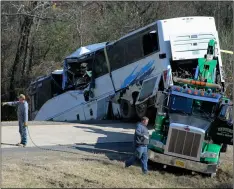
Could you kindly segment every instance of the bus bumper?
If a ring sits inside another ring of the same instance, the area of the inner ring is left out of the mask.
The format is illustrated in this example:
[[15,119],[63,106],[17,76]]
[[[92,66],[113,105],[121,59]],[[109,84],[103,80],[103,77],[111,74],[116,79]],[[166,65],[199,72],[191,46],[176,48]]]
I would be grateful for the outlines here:
[[194,171],[194,172],[198,172],[208,174],[212,174],[216,173],[218,166],[217,164],[207,164],[190,160],[180,158],[159,153],[153,151],[149,149],[148,150],[148,156],[151,161],[162,164],[167,165],[178,167]]

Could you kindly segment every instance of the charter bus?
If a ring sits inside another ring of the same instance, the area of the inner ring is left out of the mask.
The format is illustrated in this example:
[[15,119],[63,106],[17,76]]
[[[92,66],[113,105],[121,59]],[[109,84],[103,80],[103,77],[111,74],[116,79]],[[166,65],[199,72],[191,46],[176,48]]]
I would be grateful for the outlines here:
[[162,91],[173,85],[173,76],[187,73],[194,74],[197,66],[197,62],[198,58],[203,58],[207,50],[207,45],[210,39],[217,40],[216,53],[218,57],[218,69],[220,69],[220,82],[224,83],[222,72],[222,63],[220,55],[219,41],[214,18],[210,17],[184,17],[163,20],[159,20],[153,23],[128,34],[115,41],[95,44],[80,48],[64,60],[63,77],[62,85],[63,93],[52,98],[45,102],[38,110],[34,120],[73,121],[77,120],[79,121],[95,119],[107,119],[109,116],[112,119],[126,119],[130,120],[137,117],[141,117],[154,110],[155,96],[158,90]]

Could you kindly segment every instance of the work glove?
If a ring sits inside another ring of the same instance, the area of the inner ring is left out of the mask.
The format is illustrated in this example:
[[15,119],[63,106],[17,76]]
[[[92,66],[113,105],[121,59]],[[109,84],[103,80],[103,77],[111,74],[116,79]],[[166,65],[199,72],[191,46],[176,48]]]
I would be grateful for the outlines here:
[[3,106],[7,105],[7,102],[3,102],[2,105]]
[[24,126],[27,127],[28,125],[28,123],[26,122],[24,122]]

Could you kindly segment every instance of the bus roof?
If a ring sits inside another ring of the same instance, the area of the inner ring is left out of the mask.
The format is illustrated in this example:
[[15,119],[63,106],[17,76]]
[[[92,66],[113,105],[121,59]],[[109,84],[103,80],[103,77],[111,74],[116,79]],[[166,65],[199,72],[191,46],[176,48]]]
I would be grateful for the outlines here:
[[158,20],[154,22],[143,27],[137,29],[125,35],[117,40],[110,43],[109,43],[110,45],[115,43],[116,42],[126,38],[139,32],[143,30],[156,24],[160,22],[162,23],[169,22],[177,22],[179,20],[185,20],[200,19],[214,19],[213,17],[201,16],[193,16],[191,17],[183,17],[171,18],[162,20]]

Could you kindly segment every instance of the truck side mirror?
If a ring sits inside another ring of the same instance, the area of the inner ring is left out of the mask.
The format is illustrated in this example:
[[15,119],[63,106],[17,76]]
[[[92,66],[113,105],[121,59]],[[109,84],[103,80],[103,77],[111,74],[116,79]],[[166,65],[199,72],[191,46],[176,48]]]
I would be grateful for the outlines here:
[[231,119],[233,115],[233,105],[228,104],[224,104],[222,105],[221,106],[220,111],[218,115],[218,117],[219,119],[227,121]]
[[157,94],[155,102],[155,108],[159,109],[158,110],[163,108],[163,107],[165,103],[165,101],[167,94],[166,95],[164,91],[158,91]]

